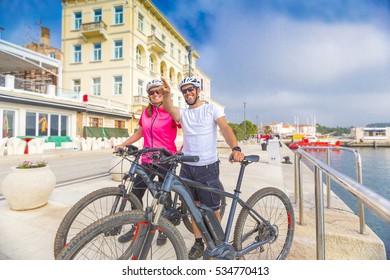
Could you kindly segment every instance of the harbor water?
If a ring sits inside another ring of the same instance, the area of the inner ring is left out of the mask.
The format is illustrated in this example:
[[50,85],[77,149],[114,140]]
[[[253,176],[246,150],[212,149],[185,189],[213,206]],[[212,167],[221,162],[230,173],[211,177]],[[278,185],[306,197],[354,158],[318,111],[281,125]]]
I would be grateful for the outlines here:
[[[390,148],[376,148],[367,147],[358,149],[362,162],[362,184],[384,197],[390,200]],[[340,150],[331,152],[331,166],[341,172],[356,180],[357,180],[356,171],[355,156],[349,152]],[[365,208],[365,219],[366,223],[378,236],[385,243],[387,259],[390,260],[390,224],[383,221],[374,214],[367,208]],[[355,214],[358,214],[358,206],[357,199],[334,181],[331,181],[331,187],[333,191],[339,197],[353,210]],[[326,155],[325,151],[311,151],[310,153],[325,161]]]

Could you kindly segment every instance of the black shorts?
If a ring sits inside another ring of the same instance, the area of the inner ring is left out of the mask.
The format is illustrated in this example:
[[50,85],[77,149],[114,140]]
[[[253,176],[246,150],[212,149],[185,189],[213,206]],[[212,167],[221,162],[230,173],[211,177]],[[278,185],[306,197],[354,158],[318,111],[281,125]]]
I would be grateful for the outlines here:
[[[180,176],[205,184],[217,189],[221,189],[220,186],[221,184],[219,178],[219,161],[212,164],[203,166],[194,166],[182,163],[180,172]],[[188,187],[192,193],[194,200],[206,205],[214,210],[219,210],[221,202],[219,194],[209,192],[209,191],[193,188],[195,187]]]

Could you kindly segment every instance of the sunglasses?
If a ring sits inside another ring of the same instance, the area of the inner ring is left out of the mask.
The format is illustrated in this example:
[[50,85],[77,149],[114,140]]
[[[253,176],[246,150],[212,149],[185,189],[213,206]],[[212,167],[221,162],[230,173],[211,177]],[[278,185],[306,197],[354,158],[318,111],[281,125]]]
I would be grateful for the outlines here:
[[154,95],[155,93],[160,94],[159,89],[155,89],[157,90],[150,90],[148,93],[148,95]]
[[194,91],[195,87],[193,86],[191,87],[190,87],[186,89],[181,90],[182,94],[185,94],[189,91],[190,92]]

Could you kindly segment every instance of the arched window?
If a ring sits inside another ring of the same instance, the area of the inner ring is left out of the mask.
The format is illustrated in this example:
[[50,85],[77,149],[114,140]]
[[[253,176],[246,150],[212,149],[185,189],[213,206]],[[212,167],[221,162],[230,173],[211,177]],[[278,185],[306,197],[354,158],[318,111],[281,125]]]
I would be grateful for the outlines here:
[[138,65],[142,65],[142,55],[141,51],[139,47],[137,47],[136,50],[136,61]]
[[155,72],[155,62],[152,56],[150,56],[149,59],[149,69],[151,72]]

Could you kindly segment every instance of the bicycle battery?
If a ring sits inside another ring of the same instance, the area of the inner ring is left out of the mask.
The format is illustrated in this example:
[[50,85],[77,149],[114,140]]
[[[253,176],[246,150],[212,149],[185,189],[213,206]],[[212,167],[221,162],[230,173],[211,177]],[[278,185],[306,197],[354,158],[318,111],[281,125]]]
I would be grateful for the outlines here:
[[216,245],[218,245],[222,243],[224,239],[224,232],[220,223],[214,213],[214,210],[203,204],[200,204],[198,207],[202,215],[203,219],[210,234]]

